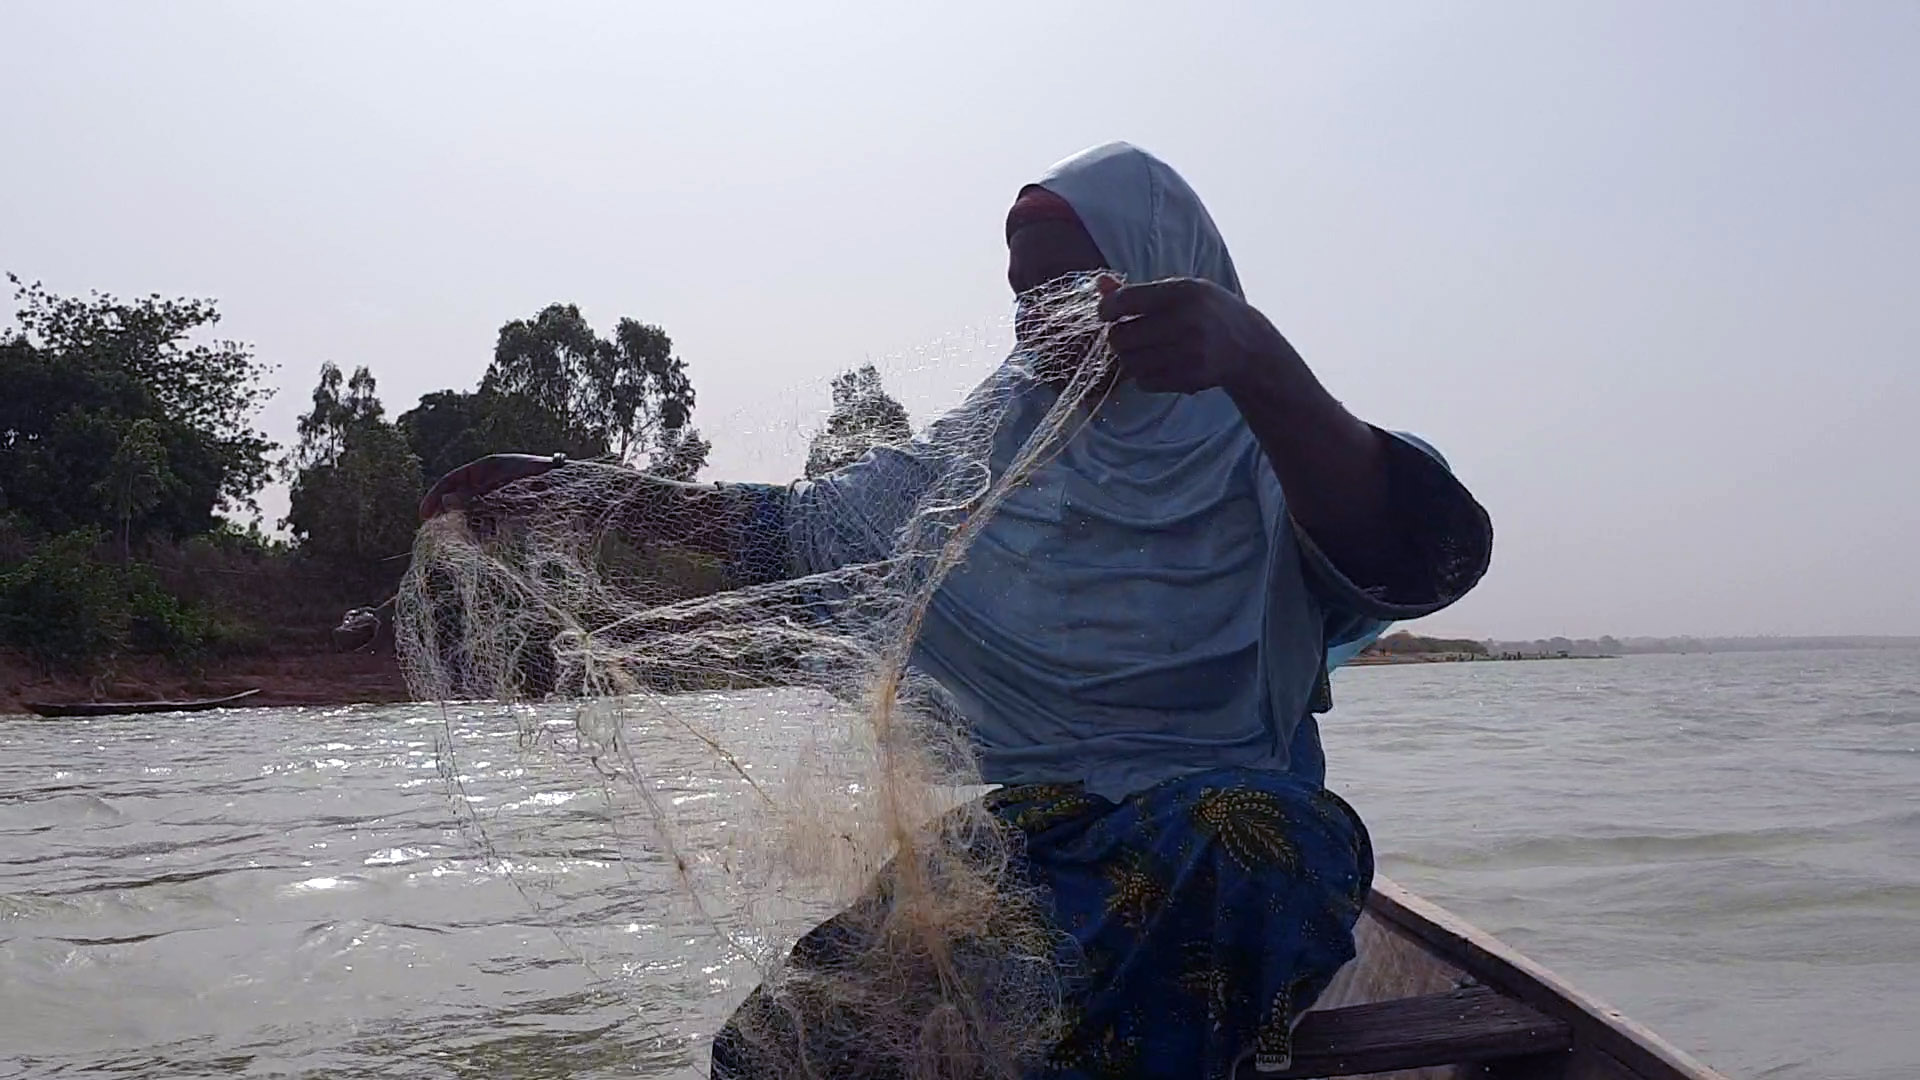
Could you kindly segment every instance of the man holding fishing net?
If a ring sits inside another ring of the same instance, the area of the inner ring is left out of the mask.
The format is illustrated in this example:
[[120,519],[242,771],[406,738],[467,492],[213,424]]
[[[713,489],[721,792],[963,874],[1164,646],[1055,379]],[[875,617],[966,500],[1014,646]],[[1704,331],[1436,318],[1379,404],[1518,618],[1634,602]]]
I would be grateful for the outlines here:
[[[1370,840],[1355,813],[1327,789],[1315,714],[1330,708],[1326,673],[1396,621],[1440,611],[1475,585],[1491,557],[1490,519],[1428,446],[1357,420],[1329,394],[1283,336],[1244,299],[1226,246],[1197,196],[1170,167],[1136,148],[1114,143],[1071,158],[1019,193],[1008,218],[1009,283],[1020,299],[1015,355],[961,406],[907,445],[879,448],[843,471],[789,486],[642,484],[617,516],[623,531],[725,557],[742,588],[818,579],[847,594],[847,568],[909,566],[927,594],[900,624],[911,636],[910,662],[963,722],[980,781],[1002,786],[975,806],[1006,834],[1005,870],[1048,933],[1060,972],[1056,1017],[1031,1016],[1048,1044],[998,1059],[989,1028],[1021,1022],[991,999],[1019,981],[962,934],[933,948],[936,980],[974,987],[927,998],[835,985],[825,972],[897,970],[849,961],[899,929],[884,913],[906,888],[891,868],[862,903],[803,938],[785,968],[750,998],[714,1043],[715,1076],[1099,1075],[1228,1077],[1242,1060],[1273,1070],[1289,1061],[1292,1026],[1354,953],[1352,932],[1373,875]],[[501,455],[455,470],[426,496],[424,516],[498,499],[518,481],[566,473],[556,460]],[[978,473],[980,487],[957,499],[943,486]]]

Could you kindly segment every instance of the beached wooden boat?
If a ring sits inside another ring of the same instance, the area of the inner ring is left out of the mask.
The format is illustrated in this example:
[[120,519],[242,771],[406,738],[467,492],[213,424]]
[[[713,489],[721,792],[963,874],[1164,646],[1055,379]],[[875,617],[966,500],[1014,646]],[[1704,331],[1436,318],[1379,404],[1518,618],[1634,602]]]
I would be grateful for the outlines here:
[[1410,1080],[1722,1080],[1726,1078],[1456,916],[1381,878],[1357,932],[1359,958],[1343,971],[1297,1027],[1292,1068],[1280,1073],[1257,1073],[1249,1064],[1239,1080],[1384,1075]]
[[64,703],[24,702],[25,708],[42,717],[92,717],[171,712],[186,712],[203,711],[231,706],[242,702],[260,693],[259,687],[223,697],[180,701],[109,702],[68,702]]

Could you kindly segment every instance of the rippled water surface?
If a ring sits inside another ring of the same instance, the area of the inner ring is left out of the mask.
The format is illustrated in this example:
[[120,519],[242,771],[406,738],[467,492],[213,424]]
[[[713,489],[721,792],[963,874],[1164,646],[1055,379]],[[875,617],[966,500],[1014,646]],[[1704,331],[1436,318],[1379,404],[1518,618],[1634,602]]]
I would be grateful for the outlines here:
[[[521,745],[514,722],[490,710],[414,706],[71,721],[0,720],[0,1075],[541,1077],[684,1076],[702,1064],[702,1038],[753,977],[709,938],[663,930],[680,896],[671,856],[640,840],[643,810]],[[1333,782],[1370,822],[1386,873],[1458,911],[1735,1076],[1893,1080],[1920,1074],[1920,652],[1642,657],[1615,661],[1391,667],[1342,672],[1325,726]],[[811,704],[795,698],[744,751],[779,762],[783,724],[806,725]],[[725,848],[724,800],[715,798],[712,823],[685,838],[710,856]],[[715,794],[692,778],[654,794],[696,810]],[[663,739],[652,772],[671,776],[675,746]],[[683,709],[726,715],[726,699],[703,699]]]

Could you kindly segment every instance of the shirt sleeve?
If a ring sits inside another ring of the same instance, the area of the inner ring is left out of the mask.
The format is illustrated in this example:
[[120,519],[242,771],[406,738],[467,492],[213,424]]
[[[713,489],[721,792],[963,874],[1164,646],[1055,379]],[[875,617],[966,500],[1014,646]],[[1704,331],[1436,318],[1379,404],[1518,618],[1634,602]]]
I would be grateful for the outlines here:
[[[1481,579],[1491,559],[1492,531],[1489,515],[1452,473],[1441,453],[1414,435],[1383,431],[1388,449],[1389,507],[1401,557],[1375,580],[1356,580],[1343,571],[1289,516],[1308,586],[1327,610],[1326,639],[1331,667],[1367,646],[1392,622],[1418,618],[1442,610],[1464,596]],[[1263,494],[1271,504],[1284,505],[1277,477],[1261,462]]]
[[[944,530],[953,527],[991,480],[990,456],[998,436],[1017,441],[1023,428],[1003,423],[1010,403],[1019,405],[1009,382],[1017,377],[1016,370],[1004,367],[975,388],[962,404],[933,421],[926,430],[906,442],[876,446],[859,460],[839,470],[793,484],[783,513],[792,577],[826,573],[848,566],[880,562],[900,554],[906,547],[923,548]],[[908,537],[908,528],[929,530],[925,536]]]
[[847,566],[883,561],[899,551],[903,530],[913,520],[926,492],[936,481],[940,468],[915,443],[896,446],[878,446],[854,463],[833,472],[793,484],[783,512],[790,572],[794,577],[825,573]]
[[724,566],[728,586],[735,588],[824,573],[847,566],[884,560],[897,548],[899,530],[906,525],[925,486],[912,456],[890,447],[879,447],[856,462],[828,474],[787,485],[732,483],[717,485],[745,502],[744,521]]
[[788,537],[787,510],[791,497],[791,488],[783,485],[728,483],[717,486],[733,493],[746,504],[744,522],[723,570],[728,588],[738,588],[784,580],[792,575]]

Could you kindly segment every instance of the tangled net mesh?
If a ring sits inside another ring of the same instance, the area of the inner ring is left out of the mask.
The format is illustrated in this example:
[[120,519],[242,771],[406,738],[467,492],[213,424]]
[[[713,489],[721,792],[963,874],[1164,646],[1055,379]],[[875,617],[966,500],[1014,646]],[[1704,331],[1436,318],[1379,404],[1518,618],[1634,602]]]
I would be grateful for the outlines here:
[[[991,380],[916,437],[916,458],[927,465],[897,500],[898,519],[878,523],[892,537],[884,558],[720,591],[721,568],[684,548],[686,538],[709,534],[728,516],[726,493],[660,497],[661,484],[627,468],[579,462],[492,494],[479,515],[442,515],[421,530],[396,607],[400,655],[416,699],[492,701],[516,718],[522,745],[583,768],[604,793],[618,860],[671,885],[645,892],[655,933],[712,940],[757,971],[762,990],[737,1018],[737,1044],[760,1076],[819,1076],[837,1073],[924,1078],[1016,1076],[1041,1060],[1064,1032],[1072,943],[1049,924],[1019,871],[1020,837],[968,794],[982,783],[966,728],[942,707],[940,691],[911,668],[912,646],[931,599],[1007,496],[1067,441],[1109,383],[1110,363],[1091,279],[1081,277],[1021,297],[1014,381]],[[1025,438],[1000,431],[1016,388],[1047,383],[1059,394]],[[795,932],[838,911],[833,955],[787,962]],[[770,686],[812,691],[801,707],[743,693]],[[874,530],[876,522],[850,512],[846,528]],[[732,985],[707,985],[694,992],[739,997]]]

